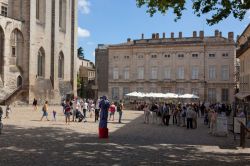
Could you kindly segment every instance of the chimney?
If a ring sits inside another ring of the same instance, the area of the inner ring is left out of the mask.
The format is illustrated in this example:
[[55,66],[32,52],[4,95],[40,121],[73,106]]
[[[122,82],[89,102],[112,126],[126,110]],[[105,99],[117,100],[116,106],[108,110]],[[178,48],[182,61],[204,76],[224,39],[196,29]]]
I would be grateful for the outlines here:
[[182,38],[182,32],[179,32],[179,38]]
[[195,31],[193,31],[193,37],[197,37],[197,32]]
[[215,37],[219,37],[219,30],[215,30]]
[[152,34],[152,39],[155,39],[155,33]]
[[156,33],[156,39],[159,39],[159,33]]
[[228,35],[228,39],[231,41],[235,40],[234,39],[234,33],[233,32],[229,32]]
[[171,37],[173,40],[174,36],[174,32],[171,32]]
[[165,32],[163,32],[163,37],[165,40],[166,37]]
[[127,41],[128,43],[131,42],[131,38],[127,38]]
[[204,37],[204,31],[200,31],[199,35],[202,40]]
[[141,39],[144,39],[144,34],[142,32]]

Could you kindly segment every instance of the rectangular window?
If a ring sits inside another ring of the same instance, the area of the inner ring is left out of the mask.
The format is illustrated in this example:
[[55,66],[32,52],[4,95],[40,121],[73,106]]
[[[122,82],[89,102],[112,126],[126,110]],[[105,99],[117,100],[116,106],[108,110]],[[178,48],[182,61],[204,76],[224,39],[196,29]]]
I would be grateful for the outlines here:
[[215,58],[215,54],[209,54],[209,58]]
[[229,80],[229,66],[227,65],[223,65],[221,68],[221,72],[222,76],[221,74],[222,80],[227,81],[225,80]]
[[224,58],[228,57],[228,53],[224,53],[223,52],[222,57],[226,57]]
[[114,100],[118,100],[119,98],[119,88],[117,87],[113,87],[112,90],[112,99]]
[[199,96],[199,89],[197,88],[192,88],[191,91],[192,94]]
[[142,87],[138,87],[137,90],[137,92],[144,92],[144,88]]
[[209,66],[209,79],[211,80],[215,80],[216,78],[216,66]]
[[184,54],[178,54],[178,58],[184,58]]
[[1,15],[7,17],[7,6],[1,6]]
[[185,92],[184,88],[178,88],[177,87],[176,92],[178,95],[183,95]]
[[164,74],[165,72],[165,79],[171,79],[171,68],[170,67],[166,67],[165,70]]
[[118,68],[114,68],[113,71],[113,78],[114,80],[119,79],[119,69]]
[[192,67],[192,74],[191,79],[196,79],[197,80],[199,76],[199,68],[197,67]]
[[139,67],[138,70],[138,79],[144,79],[144,67]]
[[125,68],[124,71],[124,79],[127,80],[128,80],[130,76],[129,73],[129,68]]
[[184,67],[182,66],[183,67],[178,67],[177,74],[177,79],[184,79]]
[[198,54],[192,54],[192,58],[198,58]]
[[130,93],[130,88],[128,87],[124,87],[123,90],[123,98],[126,94]]
[[227,89],[222,89],[222,91],[221,98],[222,102],[228,102],[229,90]]
[[63,13],[62,12],[63,5],[62,2],[63,4],[62,0],[59,0],[59,25],[62,29],[62,17]]
[[208,91],[208,100],[211,102],[216,102],[216,89],[212,88],[209,88]]
[[157,67],[152,67],[151,72],[151,79],[157,79]]

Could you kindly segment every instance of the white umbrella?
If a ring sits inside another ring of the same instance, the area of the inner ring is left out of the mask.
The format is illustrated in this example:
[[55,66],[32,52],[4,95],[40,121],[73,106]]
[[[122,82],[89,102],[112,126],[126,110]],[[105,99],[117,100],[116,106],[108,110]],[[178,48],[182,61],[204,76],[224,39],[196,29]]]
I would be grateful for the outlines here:
[[200,98],[196,95],[192,94],[183,94],[185,95],[180,95],[179,98],[190,99],[196,99]]
[[168,93],[164,94],[165,98],[178,98],[178,95],[174,93]]
[[125,95],[127,96],[138,97],[138,92],[135,91],[127,94]]

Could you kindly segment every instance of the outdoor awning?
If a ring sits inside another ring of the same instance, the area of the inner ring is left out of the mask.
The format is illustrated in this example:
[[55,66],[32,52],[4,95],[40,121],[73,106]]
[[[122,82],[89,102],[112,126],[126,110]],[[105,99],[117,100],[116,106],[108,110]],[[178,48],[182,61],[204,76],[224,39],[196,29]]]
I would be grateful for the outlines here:
[[240,92],[236,94],[235,97],[241,100],[242,100],[247,97],[250,96],[250,93],[246,93]]

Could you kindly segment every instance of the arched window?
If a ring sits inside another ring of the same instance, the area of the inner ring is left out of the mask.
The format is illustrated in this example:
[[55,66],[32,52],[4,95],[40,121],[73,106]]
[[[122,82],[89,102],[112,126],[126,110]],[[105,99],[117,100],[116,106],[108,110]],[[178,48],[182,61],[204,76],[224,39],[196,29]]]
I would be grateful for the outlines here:
[[60,52],[58,62],[58,78],[59,78],[63,79],[64,77],[64,56],[62,52]]
[[4,32],[1,26],[0,27],[0,75],[4,74],[3,73],[4,65],[4,41],[5,37],[4,36]]
[[65,31],[66,29],[66,0],[59,0],[59,26],[61,29],[61,30]]
[[36,0],[36,19],[41,23],[45,23],[46,8],[46,1],[44,0]]
[[17,78],[17,87],[23,86],[22,85],[22,77],[19,75]]
[[38,65],[37,76],[40,77],[44,77],[45,75],[45,52],[43,48],[40,48],[38,52],[38,63],[37,67]]
[[12,63],[14,63],[11,65],[16,65],[20,67],[23,67],[24,63],[23,65],[23,58],[24,60],[23,53],[23,48],[24,42],[23,35],[21,31],[17,29],[14,29],[11,34],[10,45],[11,48],[10,49],[11,57],[16,57],[16,62],[13,61]]

